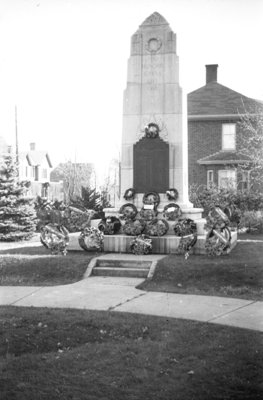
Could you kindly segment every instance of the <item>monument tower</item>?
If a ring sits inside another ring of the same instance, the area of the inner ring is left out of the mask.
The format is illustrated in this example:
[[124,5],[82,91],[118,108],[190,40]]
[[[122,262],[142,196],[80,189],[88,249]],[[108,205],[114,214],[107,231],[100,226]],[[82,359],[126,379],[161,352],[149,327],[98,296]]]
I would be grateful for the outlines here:
[[[183,109],[182,90],[179,84],[179,59],[176,48],[176,36],[165,19],[158,13],[154,11],[140,26],[131,39],[131,51],[128,63],[127,86],[124,92],[121,173],[121,199],[128,188],[134,188],[136,193],[136,206],[141,206],[143,194],[150,191],[158,192],[161,198],[160,206],[165,204],[167,200],[165,193],[170,188],[175,188],[179,194],[177,202],[182,208],[188,208],[192,206],[188,199],[187,132],[187,110]],[[183,110],[185,123],[183,126]]]
[[[144,203],[145,196],[158,194],[160,201],[156,210],[158,219],[162,219],[164,210],[174,205],[166,192],[173,189],[178,195],[175,201],[182,213],[181,218],[188,218],[196,222],[198,239],[195,248],[195,252],[204,252],[205,235],[204,226],[206,221],[202,217],[202,209],[193,207],[188,198],[188,156],[186,95],[184,102],[181,88],[179,84],[179,60],[176,47],[176,36],[165,19],[158,13],[154,11],[139,27],[131,39],[131,50],[128,62],[127,85],[124,92],[121,171],[121,194],[120,201],[116,208],[110,208],[104,209],[105,217],[120,216],[120,208],[128,203],[132,203],[139,212],[146,207],[155,207]],[[154,253],[176,253],[180,239],[174,235],[174,221],[168,221],[169,229],[164,236],[152,237]],[[130,236],[123,234],[104,236],[104,251],[125,252],[129,251]],[[132,192],[134,196],[126,196],[127,192]]]

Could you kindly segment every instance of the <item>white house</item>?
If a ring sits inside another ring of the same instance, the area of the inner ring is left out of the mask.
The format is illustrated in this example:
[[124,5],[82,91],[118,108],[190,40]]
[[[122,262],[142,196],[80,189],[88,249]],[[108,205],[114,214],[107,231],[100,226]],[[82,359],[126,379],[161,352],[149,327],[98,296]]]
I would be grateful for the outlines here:
[[50,158],[47,152],[42,150],[36,150],[36,146],[35,143],[30,143],[30,147],[29,151],[19,152],[19,181],[27,181],[31,183],[28,189],[28,195],[33,196],[37,196],[46,197],[52,200],[63,200],[63,191],[62,184],[58,183],[50,182],[50,174],[53,168]]

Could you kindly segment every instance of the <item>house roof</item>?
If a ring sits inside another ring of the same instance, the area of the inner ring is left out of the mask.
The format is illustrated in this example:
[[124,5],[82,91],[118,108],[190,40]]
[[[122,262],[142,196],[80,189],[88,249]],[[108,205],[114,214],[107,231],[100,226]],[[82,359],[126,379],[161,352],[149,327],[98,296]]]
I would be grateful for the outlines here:
[[204,86],[188,94],[188,116],[198,116],[205,115],[210,116],[237,115],[247,113],[256,113],[263,110],[263,102],[245,96],[227,87],[222,85],[215,81],[213,81],[208,83]]
[[30,166],[35,166],[43,164],[44,161],[47,161],[49,165],[50,168],[52,168],[52,164],[49,156],[47,152],[45,151],[34,150],[30,151],[20,152],[19,155],[20,160],[25,160],[26,158]]
[[245,162],[250,161],[249,157],[238,152],[234,151],[228,151],[230,150],[226,151],[219,151],[203,158],[197,160],[197,163],[203,165],[227,164],[238,164],[242,162]]

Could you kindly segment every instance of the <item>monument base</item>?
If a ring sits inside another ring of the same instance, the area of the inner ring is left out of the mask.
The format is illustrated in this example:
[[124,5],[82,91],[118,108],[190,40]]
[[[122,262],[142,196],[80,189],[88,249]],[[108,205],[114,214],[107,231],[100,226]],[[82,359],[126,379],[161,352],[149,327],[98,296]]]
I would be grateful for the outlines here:
[[[121,234],[115,235],[104,235],[104,252],[127,253],[131,253],[130,244],[135,237],[136,236],[129,236]],[[152,254],[177,254],[177,250],[180,242],[180,237],[173,235],[167,235],[160,237],[151,237],[152,241]],[[206,239],[206,235],[198,235],[197,242],[193,248],[191,249],[190,254],[199,255],[206,254],[205,245]],[[81,250],[81,249],[78,243],[78,239],[79,233],[70,234],[70,240],[68,250]],[[237,232],[231,232],[231,245],[229,251],[230,251],[236,246],[237,242]]]

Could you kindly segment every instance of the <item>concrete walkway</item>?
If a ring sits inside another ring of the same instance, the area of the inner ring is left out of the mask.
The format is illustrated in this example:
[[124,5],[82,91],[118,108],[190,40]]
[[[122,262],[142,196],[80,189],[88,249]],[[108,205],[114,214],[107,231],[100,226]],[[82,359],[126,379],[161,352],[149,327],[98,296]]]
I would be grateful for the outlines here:
[[[145,279],[135,278],[125,278],[89,276],[94,258],[85,275],[86,279],[73,284],[68,285],[45,287],[0,286],[0,305],[69,308],[95,310],[105,310],[117,312],[125,312],[174,318],[179,318],[226,325],[255,330],[263,332],[263,302],[229,298],[156,292],[146,292],[135,288]],[[152,261],[152,273],[158,260],[165,255],[159,255],[137,256],[117,253],[104,255],[99,257],[116,259],[136,257],[139,263],[140,259]],[[29,246],[41,246],[37,237],[30,242],[24,243],[1,243],[0,250]]]
[[135,288],[143,279],[134,278],[90,277],[79,282],[68,285],[48,287],[0,287],[0,305],[69,308],[96,310],[106,310],[116,312],[124,312],[144,314],[175,318],[179,318],[232,326],[255,330],[263,332],[263,302],[229,298],[187,295],[157,292],[144,292]]

